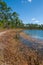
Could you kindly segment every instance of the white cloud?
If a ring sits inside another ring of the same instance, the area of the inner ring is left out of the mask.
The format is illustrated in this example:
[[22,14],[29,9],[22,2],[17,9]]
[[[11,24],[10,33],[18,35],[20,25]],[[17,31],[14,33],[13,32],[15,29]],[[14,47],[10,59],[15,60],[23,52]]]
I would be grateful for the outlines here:
[[35,21],[35,18],[32,18],[32,21]]
[[32,18],[32,22],[35,23],[39,23],[41,21],[39,21],[34,18]]
[[39,23],[39,21],[37,20],[34,22]]
[[31,4],[32,0],[22,0],[20,1],[24,4],[28,2],[30,2]]
[[28,0],[28,2],[32,2],[32,0]]

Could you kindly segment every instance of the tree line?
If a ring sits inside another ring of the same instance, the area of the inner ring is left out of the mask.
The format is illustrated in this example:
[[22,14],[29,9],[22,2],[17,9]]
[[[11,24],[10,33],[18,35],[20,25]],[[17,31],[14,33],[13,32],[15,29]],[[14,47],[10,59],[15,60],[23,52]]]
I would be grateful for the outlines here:
[[26,29],[43,29],[43,24],[25,24],[24,27]]

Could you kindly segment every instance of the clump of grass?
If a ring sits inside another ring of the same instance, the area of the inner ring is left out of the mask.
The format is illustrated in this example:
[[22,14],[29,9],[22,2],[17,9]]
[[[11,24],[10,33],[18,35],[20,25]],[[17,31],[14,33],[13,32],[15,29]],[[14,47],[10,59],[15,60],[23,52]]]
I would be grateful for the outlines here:
[[16,34],[13,38],[17,40],[19,40],[19,33],[16,33]]

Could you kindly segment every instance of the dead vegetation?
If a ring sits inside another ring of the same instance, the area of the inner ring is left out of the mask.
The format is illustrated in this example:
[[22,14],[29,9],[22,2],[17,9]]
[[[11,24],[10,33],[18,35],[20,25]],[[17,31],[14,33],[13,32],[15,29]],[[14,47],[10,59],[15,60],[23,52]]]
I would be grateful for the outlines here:
[[[16,32],[14,31],[10,31],[8,32],[2,36],[0,38],[0,45],[4,48],[1,48],[0,46],[0,65],[3,65],[1,64],[6,65],[43,65],[43,63],[40,57],[41,56],[36,53],[38,52],[36,52],[33,50],[32,50],[26,46],[22,44],[19,40],[15,39]],[[1,45],[1,44],[2,44],[3,45]]]

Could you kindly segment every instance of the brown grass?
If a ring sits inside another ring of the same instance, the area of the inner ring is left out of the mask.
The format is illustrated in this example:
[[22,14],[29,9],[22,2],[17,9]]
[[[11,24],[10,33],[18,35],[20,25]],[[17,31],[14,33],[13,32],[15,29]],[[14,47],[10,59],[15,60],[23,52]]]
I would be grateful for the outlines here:
[[[0,49],[0,65],[2,64],[5,65],[6,64],[7,65],[43,65],[43,64],[40,64],[43,62],[40,60],[40,56],[33,50],[32,50],[25,45],[24,45],[17,39],[15,39],[16,34],[15,30],[11,30],[9,31],[5,34],[0,37],[0,46],[1,44]],[[17,31],[18,31],[18,30],[17,29]]]

